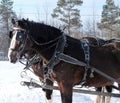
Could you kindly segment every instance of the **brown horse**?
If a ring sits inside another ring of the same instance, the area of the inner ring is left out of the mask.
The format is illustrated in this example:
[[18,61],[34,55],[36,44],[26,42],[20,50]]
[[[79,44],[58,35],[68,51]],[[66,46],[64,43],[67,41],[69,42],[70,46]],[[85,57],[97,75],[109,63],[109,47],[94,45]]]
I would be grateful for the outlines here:
[[[21,58],[22,60],[25,59],[26,61],[26,67],[29,65],[30,68],[30,65],[32,69],[36,76],[37,75],[39,77],[40,81],[43,81],[44,79],[44,75],[42,74],[44,74],[43,70],[44,66],[44,62],[42,58],[37,56],[36,59],[35,56],[36,55],[38,54],[36,52],[32,50],[28,51],[29,50],[24,50],[21,54],[20,56],[20,60],[22,63]],[[54,91],[47,89],[42,88],[44,89],[42,89],[44,93],[44,103],[52,103],[52,92]],[[48,79],[47,78],[46,85],[53,86],[53,81],[52,81]],[[11,30],[9,35],[10,39],[11,39],[13,35],[12,36],[12,32]],[[30,84],[26,82],[26,85],[29,86]],[[34,61],[33,62],[34,57],[35,59]],[[29,68],[25,68],[28,69],[29,69]]]
[[[115,39],[105,40],[100,38],[88,37],[84,37],[81,39],[85,39],[90,45],[97,46],[101,46],[115,41]],[[110,86],[101,87],[97,87],[96,90],[97,91],[101,92],[104,91],[105,88],[107,92],[110,93],[111,93],[113,88],[115,89],[116,88],[116,89],[118,88],[114,86],[112,85],[108,85]],[[100,98],[103,96],[99,95],[98,95],[97,94],[96,99],[94,103],[101,103],[101,101],[104,100]],[[111,103],[110,102],[111,97],[109,96],[105,96],[105,101],[103,102],[107,103]]]
[[[45,64],[44,61],[41,59],[43,58],[37,57],[37,61],[36,59],[34,63],[34,60],[33,63],[31,65],[34,72],[40,79],[40,80],[44,80],[44,74],[43,76],[44,71],[43,73],[44,65]],[[96,46],[100,46],[105,44],[108,43],[112,42],[114,40],[104,40],[99,38],[87,37],[85,37],[81,38],[85,40],[91,45]],[[34,51],[24,51],[21,56],[21,58],[24,54],[24,59],[25,57],[28,61],[32,61],[31,58],[33,58],[37,53]],[[49,103],[53,102],[51,100],[52,90],[44,89],[43,90],[44,90],[46,94],[45,98],[46,96],[45,101],[45,103]],[[107,92],[110,92],[111,94],[113,87],[113,85],[109,85],[111,86],[106,86],[105,89],[106,87]],[[101,97],[99,94],[96,98],[96,99],[95,103],[100,103]],[[105,99],[105,103],[110,103],[110,97],[105,97],[108,99]],[[104,87],[102,89],[102,87],[98,87],[97,89],[96,87],[96,91],[102,92],[102,90]],[[52,81],[48,80],[47,81],[47,85],[53,85]],[[10,38],[12,38],[12,32],[10,32]]]
[[[48,79],[47,78],[46,74],[50,76],[53,80],[57,81],[60,91],[62,100],[62,103],[72,103],[72,88],[74,85],[78,85],[84,82],[84,86],[89,86],[99,87],[103,86],[110,85],[114,82],[114,80],[119,83],[120,73],[120,46],[120,42],[117,42],[106,44],[102,46],[96,46],[88,45],[81,40],[78,40],[68,36],[64,35],[64,33],[60,30],[54,27],[49,26],[44,24],[33,22],[25,20],[18,20],[17,23],[13,20],[13,26],[17,28],[13,28],[15,32],[12,34],[14,34],[12,39],[11,42],[10,48],[8,53],[9,59],[12,63],[15,63],[19,57],[19,56],[23,50],[34,50],[38,52],[42,57],[42,59],[48,63],[47,68],[44,69],[45,74],[46,78],[44,79]],[[80,65],[75,63],[76,59],[83,62],[87,64],[87,65],[80,64]],[[102,72],[101,74],[97,73],[99,71],[92,71],[93,69],[95,70],[94,66],[95,67]],[[93,73],[94,77],[90,77],[91,73]],[[86,59],[86,54],[90,57]],[[103,75],[103,73],[107,74],[107,76]],[[88,62],[87,59],[91,59]],[[91,66],[86,66],[89,64]],[[90,69],[89,67],[93,66]],[[88,54],[86,52],[87,50]]]

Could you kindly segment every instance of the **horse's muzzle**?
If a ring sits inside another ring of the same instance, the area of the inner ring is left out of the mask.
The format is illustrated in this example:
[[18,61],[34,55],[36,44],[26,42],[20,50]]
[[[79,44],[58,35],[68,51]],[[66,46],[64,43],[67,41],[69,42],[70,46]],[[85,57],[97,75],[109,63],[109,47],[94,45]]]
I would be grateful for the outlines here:
[[10,62],[12,63],[16,63],[18,59],[17,57],[11,57]]
[[8,58],[11,63],[16,63],[18,59],[17,54],[17,52],[13,51],[9,51],[8,54]]

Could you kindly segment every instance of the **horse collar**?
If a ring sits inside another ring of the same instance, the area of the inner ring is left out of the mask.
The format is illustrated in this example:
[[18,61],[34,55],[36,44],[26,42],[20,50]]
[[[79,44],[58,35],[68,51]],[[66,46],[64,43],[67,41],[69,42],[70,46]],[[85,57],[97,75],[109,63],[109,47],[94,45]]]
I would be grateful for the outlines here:
[[85,60],[85,61],[87,65],[86,67],[85,65],[85,70],[82,81],[81,80],[81,85],[82,85],[86,82],[86,78],[89,65],[90,59],[90,52],[89,48],[90,50],[88,43],[89,42],[85,39],[81,40],[81,45],[84,52]]
[[87,64],[88,66],[89,64],[90,58],[90,54],[89,50],[90,52],[88,42],[84,39],[82,40],[81,41],[81,45],[84,52],[85,57],[85,61]]
[[59,54],[62,53],[63,53],[66,42],[66,37],[64,33],[62,33],[62,37],[59,39],[56,47],[53,55],[44,69],[44,82],[46,82],[46,79],[50,79],[48,75],[50,75],[53,71],[54,66],[59,63],[60,59],[59,58]]

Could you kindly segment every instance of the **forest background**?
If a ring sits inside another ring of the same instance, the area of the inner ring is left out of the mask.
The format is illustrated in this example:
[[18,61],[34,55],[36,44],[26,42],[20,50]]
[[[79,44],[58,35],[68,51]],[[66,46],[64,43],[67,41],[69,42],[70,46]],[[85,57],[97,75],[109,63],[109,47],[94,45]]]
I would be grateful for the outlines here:
[[[87,15],[88,17],[92,16],[92,19],[88,19],[86,21],[82,21],[81,19],[84,15],[81,15],[81,7],[84,3],[84,0],[57,0],[56,4],[54,7],[54,8],[51,13],[49,13],[47,5],[44,5],[44,16],[42,15],[41,10],[41,9],[36,8],[36,13],[33,15],[37,18],[33,21],[39,22],[43,22],[46,24],[54,26],[63,30],[66,34],[76,38],[80,38],[84,36],[92,36],[101,38],[106,39],[116,38],[119,39],[120,35],[120,9],[119,5],[116,5],[114,0],[105,0],[105,4],[103,6],[102,4],[102,9],[101,13],[96,15],[96,11],[93,4],[92,11],[92,15]],[[22,9],[19,13],[14,10],[14,1],[10,0],[1,0],[0,5],[0,59],[3,58],[7,58],[7,53],[9,48],[10,42],[9,33],[11,29],[11,19],[14,18],[17,20],[18,19],[25,18],[24,13],[23,14]],[[98,21],[96,21],[96,17],[100,18],[100,20]],[[27,18],[31,19],[29,16]],[[42,19],[40,18],[44,18],[44,20]],[[50,15],[51,17],[48,16]]]

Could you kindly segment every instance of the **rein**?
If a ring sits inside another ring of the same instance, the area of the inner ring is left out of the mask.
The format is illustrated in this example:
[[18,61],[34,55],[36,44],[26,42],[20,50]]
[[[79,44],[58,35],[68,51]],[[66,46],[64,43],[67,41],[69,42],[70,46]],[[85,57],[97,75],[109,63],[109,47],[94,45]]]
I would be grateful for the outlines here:
[[35,43],[40,46],[48,45],[60,39],[61,37],[62,39],[62,36],[58,36],[58,37],[54,39],[44,43],[40,43],[38,42],[30,35],[31,40]]

